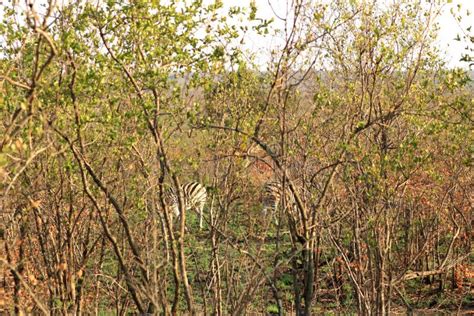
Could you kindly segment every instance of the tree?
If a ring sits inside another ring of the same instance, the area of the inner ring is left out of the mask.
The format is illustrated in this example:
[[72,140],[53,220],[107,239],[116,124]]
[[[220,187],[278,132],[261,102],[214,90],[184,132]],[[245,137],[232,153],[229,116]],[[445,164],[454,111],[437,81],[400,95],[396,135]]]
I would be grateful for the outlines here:
[[[36,3],[30,6],[8,2],[3,11],[0,69],[0,112],[1,241],[0,263],[8,311],[67,314],[112,313],[214,314],[275,313],[320,314],[330,307],[344,313],[387,314],[404,304],[409,311],[421,306],[415,299],[421,291],[447,291],[448,273],[472,265],[472,171],[472,87],[465,71],[446,68],[433,45],[437,27],[434,19],[443,11],[442,3],[396,1],[392,3],[300,0],[287,3],[285,12],[275,12],[276,23],[260,19],[256,4],[225,9],[222,1],[122,2]],[[183,211],[187,196],[180,191],[181,184],[193,180],[205,184],[209,197],[205,210],[204,229],[199,231],[197,213]],[[255,60],[242,46],[250,31],[281,39],[265,61]],[[281,198],[275,221],[262,214],[262,190],[268,180],[277,181]],[[179,194],[180,218],[174,222],[164,193],[171,187]],[[456,302],[470,302],[466,289],[457,289]]]

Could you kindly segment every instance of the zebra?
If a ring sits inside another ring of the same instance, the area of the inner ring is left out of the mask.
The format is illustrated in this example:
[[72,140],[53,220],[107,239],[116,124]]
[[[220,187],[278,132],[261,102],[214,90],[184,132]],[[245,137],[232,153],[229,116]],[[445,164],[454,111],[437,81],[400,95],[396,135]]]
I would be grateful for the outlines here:
[[263,196],[262,200],[263,204],[263,208],[262,213],[266,217],[269,210],[271,215],[277,210],[280,202],[281,196],[281,187],[280,182],[276,181],[269,181],[264,184],[263,189]]
[[[276,212],[281,205],[282,201],[282,192],[283,194],[282,184],[280,180],[270,180],[265,183],[263,187],[263,195],[262,200],[263,208],[262,213],[266,217],[270,211],[270,214],[275,215]],[[291,216],[295,218],[299,218],[296,200],[293,194],[287,185],[285,189],[286,207],[285,211]],[[301,179],[296,179],[292,181],[297,188],[301,188],[302,184]]]
[[[192,209],[196,210],[199,215],[199,226],[202,230],[203,222],[203,210],[206,203],[207,197],[207,192],[205,187],[201,184],[197,182],[190,182],[179,186],[183,197],[184,206],[183,207],[184,211]],[[179,209],[179,198],[174,186],[165,191],[165,203],[170,206],[173,214],[178,218],[180,214]]]
[[[263,209],[263,214],[265,218],[267,217],[269,210],[272,217],[274,217],[275,223],[278,227],[278,219],[276,215],[277,210],[281,207],[283,193],[285,193],[286,202],[284,211],[288,218],[288,223],[291,229],[294,233],[294,237],[302,243],[306,242],[302,237],[302,223],[295,196],[289,187],[285,187],[285,192],[283,192],[282,184],[281,181],[276,180],[272,180],[265,183],[263,187],[263,195],[262,199]],[[302,193],[302,179],[296,179],[292,181],[299,193]]]
[[[277,211],[281,204],[282,200],[282,183],[278,180],[270,180],[264,184],[263,189],[263,196],[262,200],[263,204],[263,215],[266,217],[269,211],[272,216],[275,216]],[[286,203],[288,211],[293,211],[296,207],[296,203],[293,195],[290,190],[286,188]],[[274,221],[278,224],[276,216]]]

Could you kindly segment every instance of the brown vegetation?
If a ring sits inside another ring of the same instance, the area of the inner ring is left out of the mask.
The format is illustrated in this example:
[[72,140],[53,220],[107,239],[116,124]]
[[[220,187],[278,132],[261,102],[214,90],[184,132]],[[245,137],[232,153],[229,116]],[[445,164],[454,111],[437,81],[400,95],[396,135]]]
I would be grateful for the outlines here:
[[[402,308],[408,311],[426,308],[461,310],[472,305],[473,242],[473,89],[466,71],[446,68],[433,43],[442,5],[394,1],[389,5],[352,1],[297,1],[290,2],[278,36],[282,45],[273,51],[263,72],[238,45],[244,39],[248,28],[264,34],[273,30],[269,21],[259,19],[254,5],[224,13],[220,3],[163,4],[146,1],[63,4],[56,6],[51,0],[45,7],[8,4],[4,10],[5,22],[1,22],[0,91],[0,283],[0,306],[9,313],[78,314],[251,314],[255,313],[311,315],[332,311],[365,315],[385,315]],[[185,212],[183,194],[178,202],[182,216],[174,220],[164,197],[168,187],[178,189],[187,181],[199,181],[208,188],[203,231],[194,212]],[[281,207],[275,211],[276,222],[262,214],[262,187],[270,179],[281,183]]]

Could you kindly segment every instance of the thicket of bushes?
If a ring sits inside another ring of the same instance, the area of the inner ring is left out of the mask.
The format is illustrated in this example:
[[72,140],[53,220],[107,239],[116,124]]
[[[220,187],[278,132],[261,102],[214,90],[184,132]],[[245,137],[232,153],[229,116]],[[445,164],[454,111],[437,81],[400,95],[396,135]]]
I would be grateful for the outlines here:
[[[249,31],[265,34],[274,32],[271,21],[261,20],[255,6],[224,11],[219,0],[207,6],[199,1],[188,3],[85,1],[73,4],[25,6],[11,2],[4,5],[0,44],[1,120],[0,134],[1,222],[0,266],[5,306],[7,310],[83,314],[108,312],[241,314],[248,313],[320,313],[331,310],[381,315],[397,310],[433,307],[463,308],[473,303],[472,290],[466,284],[473,262],[472,165],[474,137],[472,131],[474,98],[471,80],[465,71],[446,68],[434,44],[441,4],[394,1],[391,5],[378,3],[293,1],[277,37],[283,42],[264,62],[253,60],[239,45]],[[208,191],[204,230],[199,230],[196,214],[191,211],[174,224],[163,192],[191,180],[203,182]],[[273,215],[262,216],[262,187],[267,180],[280,180],[284,196],[281,208]]]

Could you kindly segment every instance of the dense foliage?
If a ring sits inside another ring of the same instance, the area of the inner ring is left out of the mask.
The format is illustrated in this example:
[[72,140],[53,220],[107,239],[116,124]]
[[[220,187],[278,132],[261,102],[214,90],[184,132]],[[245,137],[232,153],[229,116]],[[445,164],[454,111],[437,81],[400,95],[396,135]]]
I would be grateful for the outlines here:
[[[223,1],[111,1],[29,4],[7,2],[2,9],[0,52],[0,265],[3,301],[7,311],[64,314],[132,313],[193,314],[295,313],[308,315],[334,310],[368,315],[423,308],[463,309],[472,304],[473,241],[473,85],[468,73],[460,69],[447,69],[435,45],[437,18],[445,7],[435,1],[325,1],[305,0],[289,1],[285,15],[275,17],[277,23],[259,18],[256,6],[224,8]],[[174,219],[165,191],[195,180],[207,186],[208,197],[202,231],[195,211],[184,212],[182,195],[179,205],[182,216]],[[255,60],[242,47],[249,33],[277,37],[280,44],[263,60]],[[274,214],[262,212],[263,185],[270,180],[280,182],[282,199]]]

